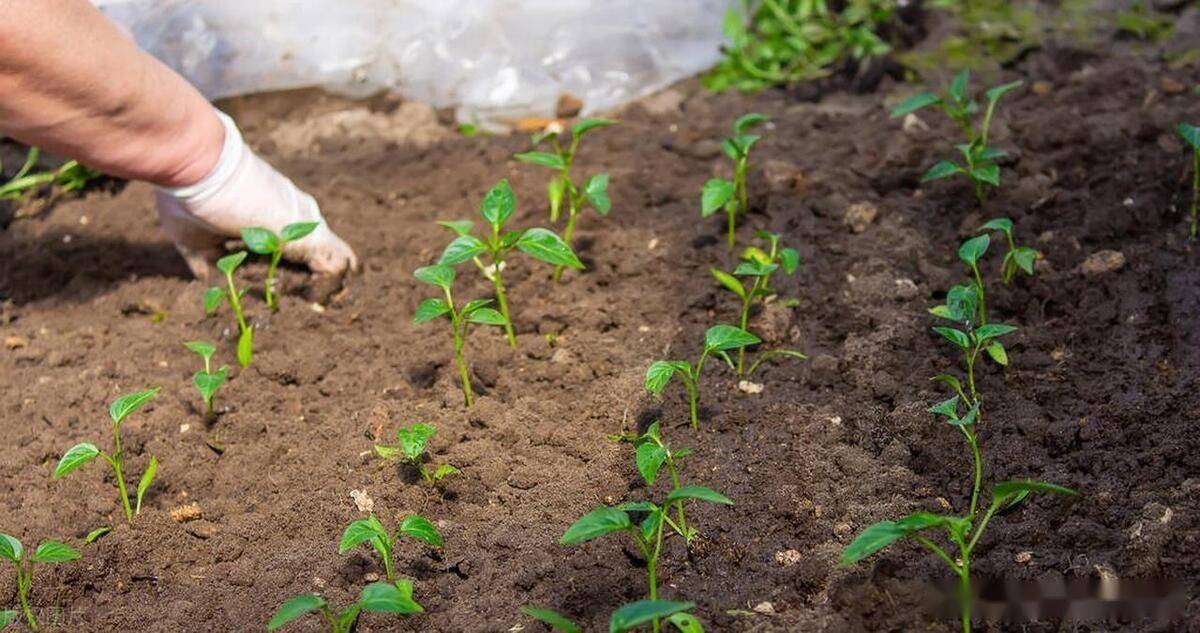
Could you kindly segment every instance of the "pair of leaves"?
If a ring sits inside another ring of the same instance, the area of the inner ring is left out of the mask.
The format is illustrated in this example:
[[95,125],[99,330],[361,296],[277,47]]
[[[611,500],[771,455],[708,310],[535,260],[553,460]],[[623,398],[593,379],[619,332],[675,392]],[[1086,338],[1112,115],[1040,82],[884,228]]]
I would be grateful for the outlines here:
[[[521,232],[509,232],[503,236],[498,244],[494,245],[496,251],[504,251],[514,247],[536,259],[557,266],[563,266],[578,269],[585,267],[569,246],[556,234],[546,228],[532,228]],[[492,250],[487,243],[470,234],[463,234],[455,238],[444,250],[438,262],[438,266],[449,267],[468,261]],[[418,276],[422,281],[447,289],[454,279],[452,274],[447,281],[445,273],[438,272],[436,277],[427,273],[428,279]]]
[[961,397],[957,395],[949,399],[941,402],[928,409],[931,412],[945,417],[947,423],[955,426],[968,427],[976,423],[979,418],[980,408],[978,402],[971,406],[968,410],[966,414],[960,417],[958,414],[958,405]]
[[[410,580],[402,579],[393,584],[381,581],[369,584],[363,589],[357,602],[351,605],[335,619],[347,631],[360,612],[403,614],[413,614],[425,611],[412,597],[413,588]],[[322,598],[314,594],[306,594],[291,598],[283,604],[267,624],[268,630],[274,630],[314,612],[328,610],[328,603]]]
[[377,541],[388,546],[401,536],[408,536],[439,549],[444,546],[443,538],[432,523],[419,515],[410,515],[401,520],[395,536],[390,535],[378,520],[373,516],[363,519],[355,520],[346,527],[339,543],[339,554],[343,554],[366,542]]
[[224,383],[227,378],[229,369],[228,366],[223,366],[216,370],[211,372],[202,370],[195,372],[193,379],[194,383],[203,399],[206,403],[211,402],[215,394]]
[[[39,545],[32,556],[31,561],[37,564],[54,564],[72,561],[81,558],[80,554],[68,545],[55,541],[46,541]],[[24,549],[19,540],[8,534],[0,533],[0,557],[5,558],[15,563],[20,563],[24,556]]]
[[[653,513],[661,511],[656,505],[646,502],[632,502],[616,507],[601,506],[588,513],[570,526],[560,539],[560,544],[566,546],[580,544],[611,533],[632,530],[634,525],[627,511],[644,511]],[[676,502],[692,499],[725,505],[734,505],[731,499],[705,486],[682,486],[671,491],[662,504],[668,506]]]
[[286,225],[282,228],[279,234],[265,227],[251,227],[243,228],[241,232],[243,240],[250,251],[262,255],[271,255],[281,250],[286,243],[297,241],[312,233],[319,226],[319,222],[300,222]]
[[941,160],[933,166],[921,177],[920,182],[927,182],[947,178],[960,173],[965,174],[975,180],[987,183],[998,188],[1000,184],[999,166],[993,162],[987,161],[977,164],[969,169],[949,160]]
[[[694,603],[663,600],[641,600],[621,606],[610,616],[610,633],[622,633],[634,630],[652,621],[665,618],[681,633],[705,633],[697,617],[685,612],[694,607]],[[524,614],[548,625],[560,633],[581,633],[580,627],[564,616],[547,608],[528,606],[519,610]]]
[[437,433],[434,426],[418,423],[406,428],[399,428],[396,433],[398,442],[396,446],[379,445],[375,447],[378,454],[382,457],[390,459],[400,455],[412,462],[419,462],[429,441]]

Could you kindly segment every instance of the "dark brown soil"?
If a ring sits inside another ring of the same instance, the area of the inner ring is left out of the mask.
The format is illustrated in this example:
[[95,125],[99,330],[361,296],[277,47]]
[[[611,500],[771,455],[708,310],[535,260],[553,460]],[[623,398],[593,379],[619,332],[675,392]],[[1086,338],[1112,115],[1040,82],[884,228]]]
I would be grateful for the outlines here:
[[[611,610],[645,592],[642,561],[616,538],[566,550],[556,544],[567,525],[597,504],[645,497],[628,447],[606,436],[661,418],[673,445],[695,449],[683,476],[727,493],[737,507],[694,507],[703,537],[689,553],[677,542],[665,554],[664,596],[692,600],[709,630],[952,630],[916,607],[945,568],[919,549],[904,544],[849,569],[836,566],[840,551],[863,526],[915,510],[962,511],[969,488],[969,461],[958,435],[924,410],[941,396],[927,378],[954,365],[925,311],[963,274],[953,255],[959,241],[990,216],[1014,218],[1019,237],[1046,253],[1036,277],[989,287],[994,318],[1022,326],[1009,342],[1012,367],[981,374],[990,414],[981,431],[989,481],[1030,476],[1079,488],[1079,499],[1040,498],[993,522],[975,567],[981,574],[1035,578],[1055,573],[1174,577],[1191,596],[1200,578],[1200,391],[1200,256],[1185,240],[1185,159],[1171,128],[1198,113],[1196,95],[1164,91],[1164,78],[1191,87],[1200,75],[1135,55],[1046,50],[1028,56],[1005,77],[1046,84],[1004,99],[993,138],[1012,154],[1002,188],[981,214],[962,183],[918,184],[923,169],[950,153],[951,127],[933,112],[921,115],[929,131],[904,132],[886,109],[905,88],[885,78],[876,95],[828,94],[817,104],[783,93],[712,95],[683,83],[679,109],[661,99],[620,112],[621,125],[587,138],[582,167],[612,174],[613,214],[585,216],[577,246],[589,269],[553,287],[546,266],[518,257],[507,270],[521,347],[512,352],[495,331],[475,331],[467,348],[484,395],[471,411],[462,409],[445,328],[411,323],[414,307],[429,293],[410,272],[435,259],[449,236],[433,220],[473,217],[482,193],[501,178],[510,178],[519,197],[518,227],[544,225],[544,171],[510,160],[526,138],[458,138],[421,146],[327,138],[310,155],[284,154],[265,140],[279,122],[302,122],[334,101],[307,93],[231,103],[264,153],[319,199],[333,226],[358,249],[366,268],[318,312],[301,271],[287,272],[290,292],[277,316],[248,301],[258,331],[258,358],[218,395],[223,415],[206,428],[189,378],[197,365],[182,340],[220,340],[220,362],[234,364],[230,314],[203,316],[201,292],[154,223],[151,190],[141,184],[63,204],[0,234],[0,293],[8,300],[0,359],[7,448],[0,459],[2,528],[29,543],[56,537],[77,544],[97,525],[117,526],[73,564],[39,571],[33,602],[63,612],[64,630],[197,631],[257,629],[292,594],[317,591],[339,605],[349,602],[381,566],[365,549],[339,557],[336,543],[345,524],[360,516],[349,491],[367,491],[385,522],[416,511],[438,523],[447,541],[440,555],[406,542],[397,559],[428,613],[405,619],[365,615],[359,630],[474,631],[542,630],[516,612],[525,603],[549,605],[601,631]],[[676,384],[658,401],[641,388],[645,367],[657,357],[694,357],[706,326],[735,319],[736,305],[711,282],[707,268],[733,265],[717,220],[698,219],[699,185],[727,167],[715,144],[737,114],[761,110],[775,121],[756,150],[756,209],[738,235],[744,245],[758,228],[781,232],[805,257],[798,275],[777,285],[798,307],[772,306],[751,327],[807,351],[814,361],[768,367],[759,396],[738,392],[729,374],[711,366],[703,385],[701,431],[687,428],[685,395]],[[162,464],[145,511],[132,527],[123,524],[109,478],[97,464],[58,482],[50,474],[61,451],[81,440],[108,443],[107,402],[149,384],[165,388],[153,406],[124,424],[127,453],[136,474],[153,454]],[[438,427],[430,459],[463,469],[436,490],[371,455],[372,442],[418,420]],[[1079,265],[1105,248],[1124,254],[1122,269],[1086,276]],[[876,205],[879,217],[860,234],[846,227],[845,208],[862,201]],[[1200,630],[1200,606],[1191,599],[1181,621],[1160,630]],[[464,267],[460,296],[485,296],[488,286]],[[195,501],[204,518],[177,524],[169,511]],[[12,579],[2,578],[0,604],[16,599]],[[243,280],[257,283],[264,267],[254,262]]]

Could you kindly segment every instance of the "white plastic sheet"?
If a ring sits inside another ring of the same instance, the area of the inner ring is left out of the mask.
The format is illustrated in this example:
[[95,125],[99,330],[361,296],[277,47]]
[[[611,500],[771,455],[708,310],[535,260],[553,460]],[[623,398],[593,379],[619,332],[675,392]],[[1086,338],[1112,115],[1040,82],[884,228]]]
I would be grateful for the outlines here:
[[732,0],[93,0],[108,16],[128,29],[142,47],[181,73],[211,98],[316,85],[351,94],[363,94],[386,88],[437,107],[455,107],[460,121],[495,122],[521,117],[553,115],[559,94],[566,92],[583,100],[585,114],[608,109],[710,67],[718,59],[722,16]]

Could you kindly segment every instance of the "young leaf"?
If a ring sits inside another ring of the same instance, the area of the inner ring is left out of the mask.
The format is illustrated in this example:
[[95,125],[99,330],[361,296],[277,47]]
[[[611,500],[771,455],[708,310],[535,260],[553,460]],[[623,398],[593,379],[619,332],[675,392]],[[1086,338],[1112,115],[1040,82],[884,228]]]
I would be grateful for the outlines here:
[[362,544],[377,538],[387,542],[389,536],[380,523],[374,516],[364,519],[355,520],[346,527],[339,543],[339,554],[344,554]]
[[550,609],[541,607],[531,606],[525,606],[520,609],[521,613],[546,624],[559,633],[581,633],[581,629],[574,623],[564,616]]
[[719,178],[714,178],[707,181],[702,188],[701,213],[702,217],[709,217],[724,206],[732,197],[734,192],[734,184],[730,181]]
[[646,390],[653,394],[659,394],[663,391],[676,371],[680,371],[679,363],[683,361],[665,361],[659,360],[652,363],[647,371],[644,383]]
[[424,323],[442,316],[449,314],[451,310],[450,306],[442,298],[427,298],[420,303],[414,315],[414,322],[419,324]]
[[663,504],[668,505],[675,501],[686,499],[693,499],[726,505],[733,505],[733,501],[727,497],[713,490],[703,486],[691,485],[678,488],[670,492]]
[[55,469],[53,475],[56,479],[61,478],[80,467],[86,464],[99,455],[100,451],[94,444],[84,442],[76,445],[70,449],[62,456]]
[[85,536],[84,543],[86,544],[90,544],[111,532],[112,528],[109,526],[102,526],[91,531]]
[[493,299],[475,299],[470,301],[461,309],[460,314],[464,315],[468,315],[476,311],[493,303]]
[[960,166],[951,161],[944,160],[937,163],[932,167],[921,177],[920,182],[926,182],[949,177],[964,171]]
[[723,271],[716,268],[710,268],[711,275],[723,286],[737,295],[740,299],[745,299],[746,295],[746,291],[742,283],[733,276]]
[[452,220],[450,221],[436,221],[438,225],[451,230],[458,236],[468,235],[473,230],[474,222],[467,220]]
[[613,120],[593,118],[578,121],[572,128],[572,133],[573,137],[578,137],[592,130],[616,124],[617,122]]
[[699,619],[689,613],[680,612],[669,616],[668,621],[681,633],[704,633],[704,629]]
[[428,442],[436,433],[436,429],[429,425],[417,423],[408,428],[401,428],[397,430],[397,438],[406,457],[411,461],[419,459],[424,452]]
[[754,126],[759,125],[768,121],[768,117],[759,113],[748,113],[738,118],[735,122],[733,127],[735,134],[740,135],[744,134],[747,129]]
[[988,183],[998,188],[1000,184],[1000,171],[997,164],[990,162],[985,162],[975,167],[971,173],[971,177],[976,180]]
[[284,241],[289,242],[297,241],[309,235],[320,226],[320,222],[298,222],[286,225],[281,229],[280,236]]
[[927,410],[933,413],[944,416],[953,419],[958,419],[957,407],[960,399],[958,395],[932,406]]
[[253,325],[240,332],[237,345],[237,350],[236,354],[240,365],[244,368],[249,366],[252,360],[253,354]]
[[954,328],[939,326],[931,329],[948,340],[963,350],[969,349],[970,343],[967,334]]
[[228,366],[224,366],[212,372],[197,371],[194,376],[194,383],[204,400],[211,400],[214,395],[225,381],[228,375]]
[[966,96],[970,73],[969,68],[963,68],[953,79],[949,87],[948,92],[952,99],[959,105],[964,105],[966,101]]
[[248,255],[247,251],[239,251],[225,256],[219,259],[216,264],[218,268],[226,275],[230,275],[241,265]]
[[1013,223],[1011,219],[1003,217],[999,217],[988,221],[980,227],[980,231],[995,230],[1001,231],[1007,234],[1011,234],[1013,229]]
[[1007,353],[1001,342],[997,340],[998,341],[993,341],[985,347],[987,354],[998,364],[1002,366],[1008,366],[1008,360]]
[[985,342],[990,340],[1016,331],[1018,328],[1009,325],[1001,324],[988,324],[978,327],[974,332],[976,339],[981,343]]
[[502,313],[494,309],[485,307],[476,310],[466,316],[467,321],[471,323],[483,325],[504,326],[507,322]]
[[267,630],[275,630],[312,612],[320,610],[326,606],[326,601],[322,598],[313,594],[307,594],[293,597],[285,602],[267,624]]
[[1016,81],[994,87],[986,91],[986,97],[989,102],[994,104],[996,102],[1005,94],[1021,86],[1024,83],[1021,81]]
[[610,533],[627,530],[633,527],[629,516],[623,511],[613,508],[601,506],[576,521],[564,534],[559,541],[561,545],[576,545]]
[[0,557],[6,558],[14,562],[20,562],[24,554],[23,547],[19,540],[12,536],[4,533],[0,533]]
[[225,292],[222,288],[216,287],[210,287],[205,292],[203,296],[203,301],[205,312],[210,313],[216,309],[225,296]]
[[524,232],[516,244],[517,248],[536,259],[550,264],[583,270],[584,266],[566,243],[554,233],[544,228],[533,228]]
[[11,624],[19,619],[19,612],[15,610],[0,610],[0,630],[4,629]]
[[111,403],[109,409],[109,413],[114,424],[119,424],[129,415],[157,396],[161,388],[156,387],[151,389],[133,393],[120,397]]
[[1028,480],[1024,481],[1008,481],[995,484],[990,491],[994,500],[1002,500],[1013,495],[1039,492],[1073,496],[1079,494],[1076,490],[1045,482]]
[[1200,127],[1186,123],[1179,123],[1176,129],[1178,133],[1191,147],[1193,151],[1200,152]]
[[486,252],[488,248],[482,240],[471,235],[460,235],[447,245],[438,261],[438,265],[451,266],[465,262]]
[[281,245],[278,236],[272,231],[266,228],[260,227],[246,227],[241,230],[242,239],[248,249],[256,254],[269,255],[279,250]]
[[586,180],[583,187],[583,191],[584,195],[593,208],[604,217],[611,211],[611,201],[608,194],[607,189],[609,181],[609,175],[605,173],[593,175]]
[[519,161],[542,166],[557,170],[561,170],[565,168],[566,164],[563,158],[557,154],[537,151],[514,154],[514,158]]
[[136,493],[136,502],[135,513],[140,513],[144,495],[151,485],[158,469],[158,462],[155,457],[151,457],[146,469],[140,478]]
[[459,469],[449,464],[443,464],[438,467],[433,475],[434,480],[439,481],[447,476],[460,472]]
[[965,263],[972,265],[977,265],[980,258],[984,255],[988,248],[990,243],[990,237],[986,234],[967,239],[959,248],[958,255],[959,259]]
[[664,600],[640,600],[624,605],[613,612],[610,618],[610,633],[625,633],[655,620],[665,618],[677,613],[691,609],[695,603]]
[[793,248],[783,248],[779,254],[779,258],[785,273],[789,276],[793,274],[800,264],[800,256],[797,250]]
[[635,461],[638,471],[642,475],[648,486],[652,486],[658,473],[666,459],[667,455],[666,449],[652,442],[645,442],[636,448]]
[[486,193],[480,207],[480,215],[493,226],[503,226],[515,211],[515,196],[507,180],[502,180]]
[[426,519],[418,515],[412,515],[404,518],[399,527],[399,533],[400,533],[424,542],[436,548],[442,548],[444,544],[442,537],[434,525]]
[[912,514],[897,521],[885,520],[872,525],[861,532],[844,550],[839,563],[844,566],[856,563],[887,547],[898,540],[928,528],[943,525],[947,522],[945,517],[928,513],[921,512]]
[[1013,251],[1012,256],[1018,267],[1028,275],[1034,275],[1034,263],[1039,253],[1035,249],[1027,247],[1019,247]]
[[935,94],[930,92],[925,92],[911,96],[903,101],[891,111],[890,118],[899,118],[928,106],[939,104],[942,99]]
[[455,279],[455,270],[448,265],[442,264],[432,265],[419,268],[413,273],[415,278],[425,283],[436,286],[445,290],[449,290]]
[[731,325],[720,324],[707,329],[705,336],[705,348],[711,352],[722,351],[755,345],[762,341],[757,336],[745,330]]
[[82,557],[76,550],[65,544],[54,541],[46,541],[37,548],[32,558],[32,562],[40,564],[54,564],[72,561]]
[[400,448],[396,446],[386,445],[374,445],[374,449],[379,456],[384,459],[395,459],[400,456],[401,452]]
[[209,343],[201,341],[189,341],[184,343],[186,348],[201,356],[206,361],[210,360],[215,352],[215,346]]
[[976,158],[979,161],[985,161],[990,162],[1007,156],[1006,152],[998,148],[992,147],[987,147],[980,149]]
[[412,599],[412,582],[402,579],[393,584],[381,581],[369,584],[361,591],[359,605],[363,611],[378,613],[409,614],[424,612],[424,608]]
[[547,195],[550,205],[551,220],[554,221],[558,218],[562,204],[565,192],[565,186],[562,178],[552,178],[547,185]]
[[931,380],[945,384],[958,393],[962,393],[963,389],[960,381],[954,376],[947,374],[940,374],[933,377]]

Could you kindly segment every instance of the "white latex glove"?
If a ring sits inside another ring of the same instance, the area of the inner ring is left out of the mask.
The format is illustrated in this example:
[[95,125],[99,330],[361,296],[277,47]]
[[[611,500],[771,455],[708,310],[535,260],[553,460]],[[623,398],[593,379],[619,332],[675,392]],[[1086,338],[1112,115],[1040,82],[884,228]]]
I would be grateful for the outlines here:
[[277,233],[287,224],[305,221],[317,221],[321,225],[305,238],[285,245],[283,258],[307,265],[312,272],[327,275],[338,275],[358,268],[358,260],[352,249],[329,229],[315,200],[255,154],[244,142],[236,125],[230,117],[218,112],[225,129],[224,145],[217,163],[209,174],[197,184],[177,189],[158,188],[157,193],[157,209],[163,230],[174,243],[195,276],[202,278],[207,277],[214,262],[223,254],[223,244],[226,240],[239,238],[244,227],[265,227]]

